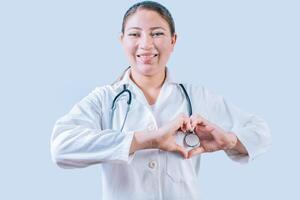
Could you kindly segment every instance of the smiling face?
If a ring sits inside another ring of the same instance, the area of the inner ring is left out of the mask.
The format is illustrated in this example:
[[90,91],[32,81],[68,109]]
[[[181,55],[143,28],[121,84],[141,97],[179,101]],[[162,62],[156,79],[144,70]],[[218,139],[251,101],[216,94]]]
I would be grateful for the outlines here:
[[163,18],[156,12],[151,10],[143,9],[139,9],[127,19],[125,25],[124,32],[121,36],[121,42],[127,56],[129,60],[131,67],[137,72],[141,74],[146,76],[150,76],[154,75],[158,73],[164,73],[166,64],[168,60],[176,42],[176,34],[171,35],[170,28],[168,22]]

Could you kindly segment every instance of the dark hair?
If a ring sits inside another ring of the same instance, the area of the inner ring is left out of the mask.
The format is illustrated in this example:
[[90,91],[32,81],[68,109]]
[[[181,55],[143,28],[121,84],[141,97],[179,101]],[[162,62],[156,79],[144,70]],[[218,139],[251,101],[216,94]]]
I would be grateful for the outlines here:
[[143,2],[139,2],[130,7],[126,12],[123,18],[122,27],[122,33],[124,33],[125,25],[127,20],[129,16],[133,15],[136,11],[140,9],[144,9],[153,11],[157,12],[160,16],[166,20],[169,25],[170,30],[172,37],[175,33],[175,24],[172,16],[168,9],[162,5],[156,2],[152,1],[141,1]]

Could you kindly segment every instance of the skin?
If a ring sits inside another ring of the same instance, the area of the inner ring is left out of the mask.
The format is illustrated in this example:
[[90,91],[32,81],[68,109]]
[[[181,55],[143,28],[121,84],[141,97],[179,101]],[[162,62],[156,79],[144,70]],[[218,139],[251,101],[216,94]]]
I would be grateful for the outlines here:
[[[139,9],[127,19],[125,26],[124,31],[120,37],[120,41],[131,65],[131,72],[130,77],[143,92],[149,104],[154,104],[158,96],[164,81],[166,74],[166,65],[177,41],[177,34],[171,35],[170,29],[167,21],[154,11],[143,9]],[[130,154],[142,149],[154,148],[166,151],[178,152],[185,158],[189,158],[195,155],[207,152],[232,149],[247,155],[247,151],[234,133],[229,133],[216,125],[208,121],[199,115],[194,115],[190,117],[184,114],[180,114],[171,121],[158,129],[149,133],[148,130],[136,132],[135,131],[130,150]],[[186,132],[194,130],[201,140],[201,146],[193,149],[188,152],[181,146],[175,143],[175,136],[178,131]]]
[[165,67],[172,51],[173,51],[176,41],[176,34],[172,36],[171,35],[168,23],[156,12],[143,9],[141,9],[127,19],[124,32],[120,38],[123,48],[131,66],[131,78],[144,93],[146,98],[150,104],[154,104],[164,81],[165,75]]

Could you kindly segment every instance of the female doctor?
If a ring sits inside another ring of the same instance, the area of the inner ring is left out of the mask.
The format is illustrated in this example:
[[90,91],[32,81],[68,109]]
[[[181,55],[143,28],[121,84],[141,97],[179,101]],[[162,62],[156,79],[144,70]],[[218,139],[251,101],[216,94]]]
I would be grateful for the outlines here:
[[204,87],[178,83],[170,76],[170,69],[165,66],[176,43],[176,36],[174,22],[168,10],[159,3],[146,1],[134,4],[124,15],[120,40],[131,65],[117,82],[111,85],[98,87],[73,107],[71,111],[56,122],[51,139],[51,151],[54,162],[59,166],[65,168],[80,168],[98,164],[101,171],[102,200],[125,199],[199,199],[198,178],[201,154],[203,153],[224,150],[231,159],[241,163],[250,161],[267,150],[271,143],[270,134],[267,124],[260,118],[254,115],[243,112],[236,107],[225,101],[223,97],[214,94]]

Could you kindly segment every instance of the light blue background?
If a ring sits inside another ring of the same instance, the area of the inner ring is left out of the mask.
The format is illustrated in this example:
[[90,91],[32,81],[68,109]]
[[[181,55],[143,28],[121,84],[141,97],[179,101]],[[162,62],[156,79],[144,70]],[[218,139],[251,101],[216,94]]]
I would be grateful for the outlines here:
[[[98,165],[78,170],[64,170],[57,167],[51,162],[49,146],[52,129],[56,120],[70,110],[72,106],[96,87],[113,82],[122,72],[128,64],[118,40],[123,13],[136,1],[103,1],[53,0],[49,1],[31,0],[1,0],[0,5],[0,78],[1,102],[0,106],[1,126],[0,153],[1,157],[0,184],[0,199],[81,199],[98,200],[101,192]],[[299,103],[300,31],[299,27],[300,15],[300,4],[295,0],[254,0],[250,1],[232,0],[217,0],[213,1],[160,1],[170,10],[174,17],[179,38],[175,51],[168,65],[176,77],[185,82],[203,85],[220,94],[244,110],[258,114],[268,122],[272,130],[273,144],[271,150],[250,164],[245,166],[232,162],[222,152],[204,155],[201,172],[201,188],[204,198],[209,200],[230,199],[234,200],[273,199],[299,199],[299,134]]]

